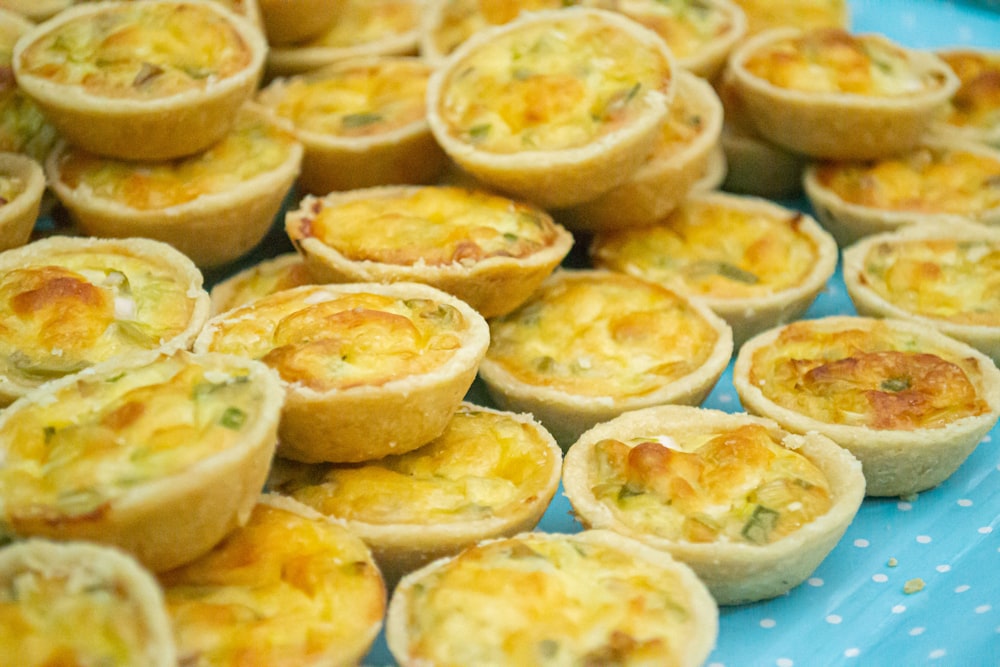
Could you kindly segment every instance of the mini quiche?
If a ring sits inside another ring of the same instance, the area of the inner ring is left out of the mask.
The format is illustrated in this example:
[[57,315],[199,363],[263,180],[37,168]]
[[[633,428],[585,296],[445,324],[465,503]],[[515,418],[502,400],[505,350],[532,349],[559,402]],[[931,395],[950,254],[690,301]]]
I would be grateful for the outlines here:
[[257,0],[261,22],[269,45],[274,46],[288,45],[318,37],[329,30],[337,20],[346,0]]
[[952,226],[914,226],[892,232],[870,236],[846,248],[843,253],[843,273],[847,291],[859,314],[910,319],[939,330],[978,349],[1000,366],[1000,229],[962,229]]
[[860,508],[866,489],[860,463],[846,450],[820,434],[792,435],[768,419],[686,406],[662,406],[630,412],[590,429],[566,451],[563,486],[577,516],[587,528],[606,528],[640,540],[691,566],[721,605],[741,604],[776,597],[803,583],[836,545]]
[[46,185],[44,173],[41,166],[34,159],[21,154],[0,152],[0,251],[22,246],[27,243],[38,217]]
[[484,191],[444,186],[390,186],[330,194],[323,198],[304,197],[298,208],[286,215],[286,232],[319,282],[388,282],[413,281],[432,285],[462,299],[487,318],[508,313],[524,302],[561,262],[573,245],[573,236],[543,209]]
[[670,403],[697,404],[709,393],[728,364],[733,348],[731,328],[705,305],[664,286],[621,273],[602,270],[561,270],[554,273],[525,304],[514,312],[490,321],[491,342],[479,372],[493,401],[503,409],[531,412],[565,448],[589,427],[632,409]]
[[332,0],[330,4],[339,5],[338,14],[327,30],[307,40],[291,44],[273,45],[268,52],[267,71],[270,76],[285,76],[307,72],[338,61],[358,56],[399,55],[415,55],[418,47],[419,26],[423,0]]
[[275,667],[345,667],[359,664],[381,628],[386,605],[386,588],[367,546],[346,528],[291,500],[267,494],[260,497],[244,526],[238,528],[207,554],[190,563],[159,575],[176,641],[179,663],[187,667],[242,667],[252,665]]
[[829,316],[780,326],[762,333],[745,343],[738,353],[733,370],[733,384],[746,411],[772,418],[791,433],[819,432],[853,453],[862,462],[868,496],[908,495],[934,487],[949,478],[997,422],[1000,411],[1000,371],[987,355],[926,325],[898,319],[880,319],[858,316]]
[[848,29],[850,22],[850,8],[848,0],[784,0],[777,2],[770,0],[733,0],[744,12],[747,18],[749,34],[754,34],[770,28],[789,26],[805,30],[824,28],[835,28]]
[[795,319],[808,308],[836,270],[839,252],[835,241],[811,216],[762,199],[724,193],[692,194],[672,213],[654,225],[595,234],[588,249],[593,265],[662,284],[705,303],[731,326],[736,347],[762,329]]
[[483,29],[461,44],[432,74],[427,93],[427,114],[431,130],[447,154],[463,169],[488,186],[546,207],[569,207],[591,199],[626,181],[650,156],[675,93],[677,68],[672,54],[659,35],[618,13],[584,7],[526,13],[508,23]]
[[210,290],[211,310],[213,315],[247,304],[257,299],[286,289],[316,283],[302,258],[297,252],[289,252],[256,263],[216,283]]
[[34,24],[15,12],[0,8],[0,151],[25,154],[42,163],[56,139],[56,132],[47,122],[39,109],[19,88],[14,77],[11,63],[14,46],[19,38],[33,28]]
[[0,549],[0,664],[22,667],[51,667],[55,665],[130,665],[136,667],[176,667],[176,652],[162,593],[154,577],[129,556],[113,548],[80,542],[61,543],[32,538]]
[[747,34],[747,22],[746,15],[739,5],[729,0],[617,0],[616,8],[621,13],[651,29],[662,37],[677,59],[677,65],[700,77],[710,80],[714,79],[722,69],[732,49]]
[[138,162],[105,157],[62,143],[53,149],[44,167],[53,191],[83,231],[94,236],[152,238],[171,244],[204,269],[225,265],[247,254],[266,236],[299,172],[303,149],[289,126],[251,103],[237,112],[232,130],[204,152],[170,161]]
[[935,53],[947,63],[959,78],[960,86],[950,100],[945,113],[932,124],[931,131],[940,136],[966,141],[977,141],[1000,149],[1000,50],[955,48],[939,50]]
[[562,451],[549,433],[529,415],[508,413],[463,402],[440,437],[409,453],[390,456],[361,465],[318,465],[276,460],[268,484],[273,492],[289,496],[339,520],[369,545],[389,586],[394,585],[401,576],[437,558],[453,555],[483,539],[507,536],[534,529],[558,488],[562,466]]
[[127,159],[160,160],[186,156],[208,148],[232,128],[236,109],[252,95],[263,69],[267,46],[261,31],[248,20],[215,2],[189,2],[182,0],[149,0],[142,2],[114,2],[84,3],[70,8],[24,35],[17,43],[13,56],[13,69],[19,86],[39,107],[58,132],[71,143],[94,153]]
[[718,609],[707,590],[689,568],[662,551],[609,531],[594,530],[573,534],[524,533],[510,538],[486,541],[451,558],[440,559],[403,578],[390,601],[386,623],[387,646],[401,667],[460,665],[666,665],[688,667],[702,665],[713,648],[718,631]]
[[732,83],[748,121],[762,137],[793,151],[815,158],[840,159],[874,159],[913,148],[960,85],[957,77],[944,61],[929,51],[908,49],[878,34],[853,34],[841,29],[804,30],[777,27],[750,38],[732,52],[728,65]]
[[187,258],[166,244],[144,239],[98,239],[54,236],[0,253],[0,406],[8,403],[43,383],[108,359],[146,350],[189,347],[209,315],[209,296],[202,286],[202,275]]
[[235,527],[245,522],[265,479],[274,452],[283,391],[277,375],[263,364],[231,355],[191,353],[183,350],[170,353],[150,352],[110,361],[38,387],[0,413],[0,534],[68,540],[82,539],[116,546],[134,555],[147,567],[157,572],[179,566],[207,552]]
[[573,231],[587,232],[618,229],[654,224],[668,214],[693,190],[698,179],[705,175],[714,151],[718,148],[723,122],[723,108],[718,96],[708,82],[685,70],[677,73],[677,93],[672,102],[653,153],[626,182],[591,200],[570,208],[555,212],[556,217]]
[[298,190],[320,196],[335,191],[390,184],[429,183],[438,178],[447,165],[447,158],[431,134],[426,117],[426,86],[433,67],[416,57],[394,56],[369,56],[344,60],[301,75],[273,80],[258,96],[256,100],[293,124],[295,133],[305,148],[302,170],[298,180]]
[[804,172],[803,181],[805,192],[817,217],[842,245],[847,245],[865,236],[914,224],[930,224],[959,225],[970,222],[1000,227],[1000,151],[982,144],[935,140],[927,137],[914,149],[889,157],[867,161],[824,161],[811,163]]
[[361,462],[410,451],[440,436],[472,383],[490,339],[487,322],[466,303],[433,287],[415,283],[355,283],[338,285],[307,285],[281,291],[211,318],[195,341],[194,350],[226,352],[261,360],[281,374],[286,394],[282,416],[278,454],[302,462]]

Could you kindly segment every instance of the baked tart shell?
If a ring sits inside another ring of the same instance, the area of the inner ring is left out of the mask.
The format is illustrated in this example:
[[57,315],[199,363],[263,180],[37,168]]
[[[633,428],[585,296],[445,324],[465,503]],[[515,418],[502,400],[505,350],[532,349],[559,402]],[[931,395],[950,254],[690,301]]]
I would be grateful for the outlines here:
[[0,205],[0,251],[22,246],[28,242],[38,216],[46,186],[44,173],[40,165],[29,157],[14,153],[0,153],[0,175],[16,178],[22,185],[20,192],[11,200]]

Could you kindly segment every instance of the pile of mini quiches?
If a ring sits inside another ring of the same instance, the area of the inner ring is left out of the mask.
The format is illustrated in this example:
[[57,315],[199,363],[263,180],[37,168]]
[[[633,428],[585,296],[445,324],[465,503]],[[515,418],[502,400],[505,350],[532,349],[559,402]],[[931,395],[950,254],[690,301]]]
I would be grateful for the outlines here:
[[[718,606],[771,599],[803,582],[838,543],[866,496],[910,495],[938,485],[956,470],[1000,418],[1000,164],[996,54],[971,50],[930,53],[850,31],[845,3],[782,3],[783,11],[727,0],[528,2],[445,1],[237,2],[148,0],[69,3],[36,16],[0,15],[13,84],[2,90],[0,174],[0,543],[0,664],[43,665],[57,658],[141,665],[347,665],[361,662],[382,628],[399,664],[704,664],[718,636]],[[859,314],[800,319],[834,274],[842,252],[844,281]],[[563,535],[534,530],[561,485],[583,530]],[[744,413],[698,407],[729,367]],[[818,217],[764,198],[803,192]],[[278,221],[293,253],[258,246]]]

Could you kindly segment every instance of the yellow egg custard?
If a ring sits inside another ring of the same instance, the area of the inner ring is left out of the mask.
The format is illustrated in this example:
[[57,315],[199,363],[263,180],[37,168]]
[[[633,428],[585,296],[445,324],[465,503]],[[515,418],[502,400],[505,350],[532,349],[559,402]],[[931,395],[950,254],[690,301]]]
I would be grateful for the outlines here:
[[383,580],[366,545],[344,527],[289,499],[263,494],[253,508],[245,525],[233,531],[211,551],[190,564],[159,574],[176,641],[179,664],[189,667],[244,667],[252,664],[273,667],[347,667],[359,664],[381,628],[386,605],[386,592]]
[[795,433],[820,432],[852,452],[863,464],[868,496],[895,496],[915,493],[936,486],[948,478],[963,462],[1000,418],[1000,371],[989,358],[972,347],[923,324],[891,318],[881,319],[845,315],[798,321],[763,332],[744,344],[738,353],[733,370],[733,384],[746,410],[768,417]]
[[706,589],[689,568],[663,552],[610,531],[586,531],[576,534],[525,533],[511,538],[483,542],[451,558],[441,559],[405,577],[391,598],[386,623],[389,650],[401,666],[490,664],[661,665],[692,667],[703,664],[713,647],[718,630],[718,609]]
[[144,239],[96,239],[57,236],[35,241],[0,255],[0,405],[9,403],[38,385],[105,360],[147,350],[184,348],[190,345],[208,317],[209,297],[202,285],[202,274],[187,258],[166,244]]
[[769,28],[789,26],[806,30],[818,28],[833,28],[848,29],[850,24],[850,8],[848,0],[784,0],[777,2],[770,0],[733,0],[744,12],[747,18],[749,34],[755,34]]
[[863,501],[865,484],[860,463],[848,452],[820,434],[792,435],[768,419],[686,406],[662,406],[633,411],[588,430],[567,450],[563,479],[564,487],[576,514],[586,527],[611,529],[667,551],[693,568],[720,604],[739,604],[777,597],[804,581],[837,544]]
[[297,252],[289,252],[256,263],[216,283],[211,289],[210,293],[212,314],[216,315],[232,308],[250,303],[258,298],[291,288],[316,283],[302,258]]

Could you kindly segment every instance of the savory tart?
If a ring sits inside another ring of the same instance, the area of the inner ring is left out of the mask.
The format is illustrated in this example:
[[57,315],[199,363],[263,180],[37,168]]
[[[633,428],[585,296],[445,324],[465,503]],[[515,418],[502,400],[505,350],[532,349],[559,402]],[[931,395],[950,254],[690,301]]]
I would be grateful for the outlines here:
[[490,340],[487,322],[466,303],[433,287],[415,283],[355,283],[338,285],[307,285],[278,292],[211,318],[195,341],[194,350],[227,352],[261,360],[279,372],[285,389],[278,454],[302,462],[361,462],[410,451],[440,436],[475,378],[476,370]]
[[480,376],[494,402],[506,410],[531,412],[553,434],[562,446],[569,446],[585,429],[632,409],[669,403],[698,404],[709,393],[729,362],[733,347],[731,328],[700,301],[696,301],[662,285],[612,271],[560,269],[553,274],[525,304],[511,314],[490,320],[490,346],[480,366]]
[[328,31],[338,19],[345,0],[257,0],[263,28],[269,45],[274,46],[287,45],[305,41],[319,36]]
[[707,590],[688,567],[674,560],[669,554],[610,531],[594,530],[573,534],[526,533],[510,538],[486,541],[451,558],[440,559],[405,577],[391,598],[385,626],[389,649],[402,667],[487,664],[530,665],[552,664],[581,665],[670,665],[692,667],[703,664],[713,647],[718,631],[718,609]]
[[248,253],[266,236],[299,172],[303,149],[289,126],[252,103],[237,112],[232,130],[208,149],[194,155],[170,161],[140,162],[103,157],[63,142],[53,149],[46,163],[46,173],[55,194],[85,233],[105,237],[146,237],[169,243],[192,259],[199,267],[208,268],[230,263]]
[[33,159],[22,154],[0,152],[0,251],[24,245],[29,239],[39,214],[42,199],[46,188],[45,176],[41,166]]
[[805,30],[821,28],[835,28],[848,29],[850,22],[850,8],[848,0],[784,0],[777,2],[770,0],[733,0],[744,12],[747,18],[749,34],[755,34],[769,28],[789,26]]
[[910,495],[945,482],[997,422],[1000,411],[1000,371],[987,355],[924,324],[890,318],[880,319],[857,316],[832,316],[811,320],[803,320],[765,331],[744,344],[736,357],[732,382],[746,410],[769,417],[793,433],[819,432],[852,452],[862,462],[868,496]]
[[305,150],[298,186],[300,191],[321,196],[331,192],[379,185],[434,182],[445,169],[447,158],[431,134],[426,117],[426,86],[433,67],[416,57],[394,56],[368,56],[344,60],[298,76],[275,79],[257,96],[257,100],[291,123]]
[[245,522],[208,553],[193,562],[159,575],[176,640],[179,663],[187,667],[235,667],[258,664],[273,667],[345,667],[359,664],[381,628],[386,605],[386,588],[366,544],[341,525],[287,498],[262,495]]
[[654,225],[599,233],[593,237],[588,251],[594,266],[625,273],[663,285],[704,302],[731,326],[735,346],[763,329],[795,319],[808,308],[836,270],[839,252],[835,241],[811,216],[762,199],[724,193],[692,194],[672,213]]
[[160,160],[186,156],[208,148],[232,128],[236,109],[252,95],[263,69],[267,46],[261,31],[248,20],[215,2],[189,2],[182,0],[149,0],[142,2],[112,2],[84,3],[70,8],[24,35],[17,43],[13,56],[13,70],[22,91],[36,102],[52,125],[71,143],[94,153],[127,159]]
[[916,148],[891,157],[868,161],[833,161],[813,162],[806,169],[802,178],[805,192],[817,217],[842,245],[847,245],[865,236],[913,224],[931,224],[958,225],[971,222],[1000,227],[1000,150],[974,143],[961,143],[925,138]]
[[542,209],[482,190],[440,186],[390,186],[330,194],[323,198],[304,197],[298,208],[286,214],[286,232],[319,282],[389,282],[412,281],[430,284],[462,299],[487,318],[508,313],[524,302],[567,255],[573,243],[572,235]]
[[267,484],[273,492],[289,496],[339,520],[369,545],[388,585],[393,586],[401,576],[440,557],[453,555],[483,539],[507,536],[534,529],[559,486],[563,453],[551,435],[529,415],[508,413],[464,402],[456,411],[442,435],[426,445],[405,454],[389,456],[360,465],[303,464],[277,459]]
[[587,430],[567,451],[562,483],[576,515],[587,528],[608,528],[666,551],[693,568],[720,605],[740,604],[776,597],[802,583],[838,543],[864,499],[865,482],[860,463],[847,451],[819,433],[794,436],[769,419],[686,406],[660,406],[631,412]]
[[723,109],[717,94],[709,83],[689,72],[679,71],[677,75],[677,90],[653,153],[625,182],[594,199],[555,213],[557,218],[573,231],[602,231],[654,224],[672,211],[694,187],[697,180],[704,175],[715,150],[718,146],[723,122]]
[[7,404],[38,385],[105,360],[147,350],[163,350],[189,347],[209,315],[209,296],[202,286],[202,275],[187,258],[166,244],[144,239],[98,239],[54,236],[0,253],[0,405]]
[[943,137],[965,141],[978,141],[1000,149],[1000,50],[961,48],[937,50],[937,55],[948,64],[959,78],[960,86],[950,100],[945,113],[932,124],[931,131]]
[[651,29],[662,37],[677,59],[677,65],[708,81],[714,79],[724,66],[731,50],[747,34],[747,20],[744,11],[731,0],[617,0],[616,9],[630,18]]
[[157,571],[179,566],[207,552],[230,531],[245,521],[266,478],[274,451],[283,390],[276,374],[261,363],[230,355],[192,353],[182,350],[170,353],[150,352],[104,363],[38,387],[0,413],[0,533],[19,536],[39,536],[62,540],[87,540],[116,546],[135,555],[147,568]]
[[916,226],[864,238],[843,251],[843,275],[848,293],[860,315],[910,319],[939,330],[978,349],[1000,365],[1000,229],[961,228],[950,226]]
[[336,18],[325,31],[307,40],[289,44],[272,46],[267,56],[267,71],[270,76],[285,76],[307,72],[338,61],[358,56],[397,55],[415,55],[418,47],[419,25],[423,0],[335,0],[329,4],[339,5]]
[[249,303],[257,299],[286,289],[316,283],[302,258],[297,252],[288,252],[256,263],[216,283],[210,290],[211,313],[215,315]]
[[481,30],[461,44],[432,74],[427,93],[429,126],[444,150],[460,167],[489,186],[545,207],[567,207],[587,201],[626,181],[650,156],[675,93],[677,68],[672,54],[658,35],[619,13],[579,7],[526,13],[511,22]]
[[81,542],[61,543],[33,538],[0,548],[0,664],[22,667],[50,667],[54,665],[131,665],[137,667],[176,667],[176,651],[161,591],[154,577],[132,558],[115,548]]
[[34,24],[13,11],[0,8],[0,151],[23,153],[42,163],[56,139],[56,132],[47,122],[39,109],[18,87],[11,66],[13,50],[18,39],[33,28]]
[[730,77],[744,113],[756,131],[764,138],[790,150],[816,158],[839,159],[874,159],[913,148],[959,87],[959,80],[945,62],[931,52],[906,48],[878,34],[854,34],[838,29],[804,31],[793,28],[773,28],[750,38],[732,52],[729,62]]

